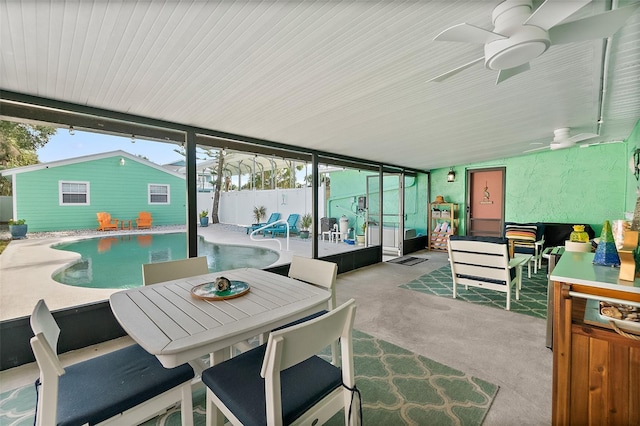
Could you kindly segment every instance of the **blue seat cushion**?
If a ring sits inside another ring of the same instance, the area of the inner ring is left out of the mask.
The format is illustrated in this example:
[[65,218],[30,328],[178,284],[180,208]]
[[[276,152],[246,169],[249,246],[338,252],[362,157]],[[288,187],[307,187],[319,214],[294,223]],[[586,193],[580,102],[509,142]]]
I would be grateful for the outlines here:
[[297,320],[276,328],[271,331],[274,331],[281,330],[281,329],[300,324],[307,321],[314,319],[328,312],[326,311],[328,310],[322,310],[320,311],[315,313],[307,316],[298,320]]
[[[495,284],[506,285],[506,282],[502,280],[491,279],[489,278],[470,275],[461,274],[457,274],[455,275],[459,278],[463,278]],[[515,271],[511,268],[510,273],[511,280],[515,279]]]
[[194,370],[187,364],[171,369],[164,368],[155,356],[150,354],[139,345],[135,344],[116,351],[69,366],[59,380],[57,415],[57,425],[65,425],[96,424],[117,415],[194,378]]
[[[266,425],[265,381],[259,376],[266,349],[266,344],[258,347],[205,370],[202,374],[202,380],[236,416],[245,425]],[[341,369],[316,356],[312,357],[281,372],[281,393],[283,418],[284,424],[290,424],[342,384]]]

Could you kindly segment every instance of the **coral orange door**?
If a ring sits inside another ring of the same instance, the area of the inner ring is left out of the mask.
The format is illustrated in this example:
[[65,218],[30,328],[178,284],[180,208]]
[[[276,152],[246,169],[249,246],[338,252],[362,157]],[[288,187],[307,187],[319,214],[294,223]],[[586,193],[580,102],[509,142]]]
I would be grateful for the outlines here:
[[505,170],[504,166],[499,168],[467,170],[467,200],[466,223],[467,235],[472,236],[493,236],[497,237],[502,236],[502,232],[504,225],[504,202]]

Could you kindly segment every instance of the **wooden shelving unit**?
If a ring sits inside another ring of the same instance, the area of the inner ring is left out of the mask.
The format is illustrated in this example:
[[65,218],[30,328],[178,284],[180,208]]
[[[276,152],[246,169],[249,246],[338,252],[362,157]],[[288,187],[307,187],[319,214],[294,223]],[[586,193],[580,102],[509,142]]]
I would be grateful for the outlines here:
[[[449,236],[457,233],[459,223],[458,204],[454,203],[429,203],[429,209],[428,213],[429,219],[429,249],[437,251],[447,251],[447,244]],[[445,222],[447,226],[446,230],[442,231]]]

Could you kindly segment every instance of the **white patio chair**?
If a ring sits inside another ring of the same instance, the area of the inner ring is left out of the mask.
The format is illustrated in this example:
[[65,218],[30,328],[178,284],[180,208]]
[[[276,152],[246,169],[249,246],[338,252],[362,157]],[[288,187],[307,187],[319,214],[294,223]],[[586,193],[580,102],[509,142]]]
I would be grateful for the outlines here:
[[[315,259],[298,256],[293,256],[288,275],[291,278],[299,280],[331,291],[331,296],[327,304],[327,309],[287,325],[285,327],[311,319],[323,314],[334,309],[336,305],[335,283],[336,283],[338,267],[336,263]],[[331,347],[332,353],[332,363],[337,366],[338,358],[337,342],[333,342]]]
[[[344,407],[345,424],[355,425],[359,419],[356,415],[360,402],[351,396],[355,389],[353,361],[352,332],[356,309],[355,300],[352,299],[339,307],[317,318],[286,328],[271,333],[266,344],[216,365],[204,371],[202,379],[207,387],[207,410],[213,410],[217,406],[223,415],[234,425],[323,424]],[[341,358],[342,362],[336,366],[314,355],[340,338]]]
[[191,380],[194,376],[193,369],[187,364],[171,369],[164,368],[155,357],[136,344],[65,367],[61,363],[57,354],[57,346],[60,329],[44,301],[40,300],[36,305],[31,316],[31,326],[35,335],[30,342],[41,373],[37,383],[37,407],[35,424],[39,426],[60,425],[106,424],[129,425],[138,424],[153,417],[181,401],[182,425],[193,425]]
[[142,264],[143,285],[151,285],[160,282],[173,280],[197,275],[201,275],[209,273],[207,258],[203,256],[184,259],[146,264]]
[[457,286],[459,285],[479,287],[506,293],[506,310],[510,310],[511,298],[511,288],[515,285],[516,293],[516,300],[519,300],[519,292],[521,287],[522,265],[528,258],[516,257],[510,260],[507,240],[503,238],[484,237],[449,236],[448,248],[453,284],[453,298],[457,298]]
[[[298,256],[293,256],[288,273],[288,277],[298,280],[329,290],[331,292],[331,296],[327,303],[327,308],[318,312],[301,319],[277,328],[272,331],[274,331],[315,318],[335,308],[336,302],[335,286],[338,268],[336,263],[321,260]],[[338,358],[337,342],[334,342],[331,347],[332,355],[332,363],[337,366]],[[252,348],[243,343],[236,345],[236,348],[245,351]],[[267,335],[261,336],[260,343],[264,343],[267,337]]]

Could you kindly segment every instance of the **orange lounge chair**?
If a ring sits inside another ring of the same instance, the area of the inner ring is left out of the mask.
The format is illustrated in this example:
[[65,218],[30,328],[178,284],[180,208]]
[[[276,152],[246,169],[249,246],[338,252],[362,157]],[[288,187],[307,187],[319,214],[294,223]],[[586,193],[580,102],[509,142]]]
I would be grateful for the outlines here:
[[149,212],[140,212],[138,218],[136,218],[136,226],[138,229],[143,228],[151,228],[153,219],[152,220],[151,213]]
[[118,219],[111,219],[110,213],[104,212],[97,212],[97,220],[99,224],[97,230],[101,231],[112,230],[118,230]]

